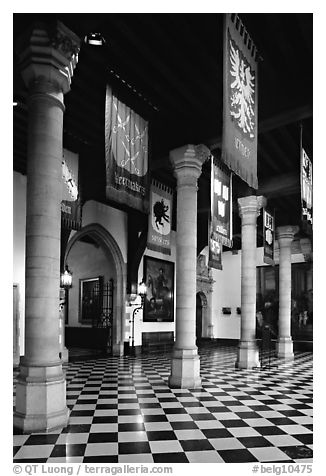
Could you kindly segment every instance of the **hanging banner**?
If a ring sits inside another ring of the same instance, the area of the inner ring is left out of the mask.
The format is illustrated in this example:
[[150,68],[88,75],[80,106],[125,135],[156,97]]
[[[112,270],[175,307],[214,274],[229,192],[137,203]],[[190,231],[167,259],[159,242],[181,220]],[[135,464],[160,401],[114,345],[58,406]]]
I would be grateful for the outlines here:
[[258,83],[257,50],[253,42],[240,19],[236,14],[225,14],[224,29],[224,36],[223,111],[222,156],[222,161],[251,187],[258,189],[257,172],[257,150],[258,98],[257,89]]
[[63,228],[74,230],[79,230],[81,227],[81,202],[79,190],[78,172],[79,160],[79,155],[66,149],[63,149],[62,168],[62,190],[61,213],[61,223]]
[[172,209],[172,204],[173,194],[172,189],[154,180],[153,180],[151,185],[150,194],[150,208],[147,245],[148,249],[160,252],[169,255],[171,254],[171,231]]
[[312,163],[305,151],[301,145],[301,175],[300,173],[301,181],[301,192],[302,214],[302,218],[303,222],[308,222],[312,227],[312,212],[313,189],[312,180]]
[[232,248],[232,177],[229,171],[225,171],[226,167],[218,164],[217,160],[212,157],[211,160],[211,227],[210,236],[214,235],[214,240],[218,241],[223,245]]
[[263,261],[267,264],[274,265],[274,254],[275,232],[275,219],[273,215],[269,213],[265,208],[263,211],[263,242],[264,252]]
[[144,212],[148,213],[148,193],[149,189],[148,178],[148,122],[143,119],[130,108],[116,98],[112,93],[111,88],[107,86],[106,95],[105,126],[105,144],[106,166],[106,195],[108,199],[121,203]]
[[208,266],[212,267],[213,268],[221,270],[223,269],[222,264],[222,245],[216,232],[211,232],[209,242],[209,253]]

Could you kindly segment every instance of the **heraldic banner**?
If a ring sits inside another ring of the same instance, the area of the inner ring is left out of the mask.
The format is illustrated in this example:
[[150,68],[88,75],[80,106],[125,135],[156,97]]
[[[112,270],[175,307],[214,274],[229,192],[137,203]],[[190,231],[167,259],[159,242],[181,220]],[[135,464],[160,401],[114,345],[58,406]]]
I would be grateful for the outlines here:
[[81,202],[79,190],[78,172],[79,160],[78,154],[72,152],[66,149],[63,150],[62,167],[62,190],[61,213],[61,217],[62,227],[71,230],[79,230],[81,226]]
[[302,218],[303,222],[312,225],[312,214],[313,202],[312,167],[312,163],[303,147],[301,145],[301,191],[302,213]]
[[147,248],[159,252],[169,255],[171,254],[171,229],[173,193],[171,189],[155,180],[152,180],[150,192],[150,209],[148,229],[148,233]]
[[258,98],[257,89],[258,83],[257,50],[253,42],[240,19],[236,14],[225,14],[224,29],[224,48],[223,113],[222,159],[228,166],[233,171],[251,187],[258,189],[257,172],[257,150]]
[[265,209],[263,211],[263,228],[264,254],[263,259],[266,264],[274,265],[274,253],[275,231],[275,220],[274,216]]
[[221,270],[223,269],[222,264],[222,245],[216,232],[212,231],[212,226],[210,223],[210,226],[209,252],[208,265],[213,268]]
[[210,236],[213,236],[214,240],[219,242],[227,247],[232,248],[232,175],[223,164],[218,164],[217,160],[213,156],[211,159],[211,229]]
[[130,108],[120,101],[113,95],[110,87],[107,87],[106,94],[105,127],[106,180],[106,194],[107,198],[139,210],[148,214],[148,122],[143,119]]

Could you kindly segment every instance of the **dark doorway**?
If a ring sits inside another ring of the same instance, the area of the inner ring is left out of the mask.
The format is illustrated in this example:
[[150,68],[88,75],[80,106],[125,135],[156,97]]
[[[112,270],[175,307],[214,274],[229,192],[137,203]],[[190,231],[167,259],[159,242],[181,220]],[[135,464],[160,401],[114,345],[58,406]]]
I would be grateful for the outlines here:
[[196,295],[196,339],[197,343],[201,340],[202,336],[202,301],[200,296],[198,292]]

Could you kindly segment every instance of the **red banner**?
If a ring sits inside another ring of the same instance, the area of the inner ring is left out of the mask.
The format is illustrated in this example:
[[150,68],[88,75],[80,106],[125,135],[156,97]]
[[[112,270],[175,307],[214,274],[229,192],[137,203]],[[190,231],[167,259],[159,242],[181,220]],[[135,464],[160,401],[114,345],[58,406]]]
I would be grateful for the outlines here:
[[66,149],[63,149],[62,168],[62,190],[61,213],[61,220],[63,228],[78,230],[81,226],[81,203],[79,189],[78,173],[79,159],[78,154],[72,152]]
[[226,14],[224,26],[224,49],[223,114],[222,159],[228,166],[232,170],[250,186],[256,189],[258,188],[257,173],[257,152],[258,96],[257,92],[258,80],[257,75],[258,71],[256,58],[257,50],[253,42],[237,14]]
[[148,229],[148,236],[147,247],[149,249],[170,255],[171,253],[171,232],[172,210],[172,189],[154,180],[153,180],[151,185],[150,196],[150,209]]
[[107,198],[117,202],[125,204],[148,214],[148,123],[130,108],[116,98],[112,93],[111,89],[107,86],[106,97],[105,130],[106,174],[107,181],[106,190]]

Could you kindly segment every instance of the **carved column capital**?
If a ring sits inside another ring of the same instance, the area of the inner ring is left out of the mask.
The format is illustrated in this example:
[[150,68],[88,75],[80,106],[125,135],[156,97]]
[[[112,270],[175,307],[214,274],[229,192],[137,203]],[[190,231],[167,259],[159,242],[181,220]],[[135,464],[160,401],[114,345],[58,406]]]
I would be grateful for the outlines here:
[[16,41],[16,50],[19,60],[19,64],[23,78],[27,87],[35,89],[34,83],[49,83],[56,89],[64,94],[69,91],[74,69],[77,66],[78,54],[80,47],[80,40],[75,34],[59,21],[55,21],[50,24],[42,23],[35,23]]
[[170,151],[170,160],[174,169],[175,175],[178,181],[178,185],[197,186],[197,181],[201,173],[203,163],[207,160],[210,155],[210,150],[205,145],[201,144],[196,146],[189,144]]
[[262,196],[258,197],[254,195],[250,195],[249,197],[244,197],[238,198],[239,214],[243,225],[249,224],[256,225],[256,220],[260,213],[260,209],[266,206],[266,198]]
[[276,228],[276,235],[279,245],[279,247],[286,246],[290,246],[293,240],[295,234],[299,232],[299,227],[297,226],[293,226],[290,225],[286,226],[281,226]]

